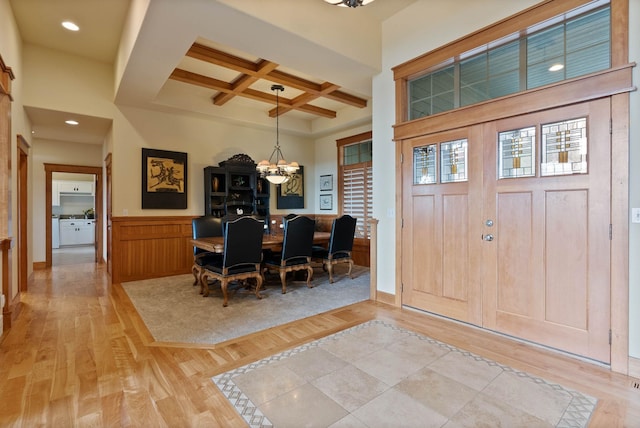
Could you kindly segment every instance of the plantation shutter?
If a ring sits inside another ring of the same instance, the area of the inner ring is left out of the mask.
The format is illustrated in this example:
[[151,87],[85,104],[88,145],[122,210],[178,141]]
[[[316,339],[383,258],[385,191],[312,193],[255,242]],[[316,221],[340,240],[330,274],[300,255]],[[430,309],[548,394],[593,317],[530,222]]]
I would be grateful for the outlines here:
[[373,180],[371,162],[356,164],[343,167],[343,196],[342,213],[350,215],[357,219],[356,232],[356,238],[370,238],[370,234],[368,220],[372,217],[373,213],[372,184]]
[[336,140],[338,151],[339,173],[338,179],[339,214],[351,216],[357,219],[355,237],[357,239],[370,239],[370,231],[369,220],[373,218],[373,181],[372,158],[372,133],[371,131]]

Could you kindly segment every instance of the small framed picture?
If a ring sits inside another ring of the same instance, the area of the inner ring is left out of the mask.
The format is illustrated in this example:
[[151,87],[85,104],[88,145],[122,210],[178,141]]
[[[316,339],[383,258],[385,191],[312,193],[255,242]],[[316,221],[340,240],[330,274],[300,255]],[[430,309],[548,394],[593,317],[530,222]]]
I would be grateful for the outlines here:
[[329,174],[330,175],[321,175],[320,178],[320,190],[323,191],[328,191],[332,190],[333,179],[333,175]]
[[321,194],[320,197],[320,210],[331,210],[332,208],[332,194]]

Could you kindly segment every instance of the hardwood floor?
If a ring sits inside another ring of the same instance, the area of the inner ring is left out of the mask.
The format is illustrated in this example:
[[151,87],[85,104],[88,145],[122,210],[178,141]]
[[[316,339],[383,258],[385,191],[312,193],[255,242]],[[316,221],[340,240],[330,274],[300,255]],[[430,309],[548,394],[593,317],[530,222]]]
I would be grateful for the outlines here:
[[436,339],[599,398],[590,427],[640,426],[640,390],[631,386],[632,379],[609,371],[603,367],[456,323],[409,310],[403,310],[374,302],[364,302],[214,346],[187,346],[177,343],[155,343],[119,284],[110,284],[104,265],[86,264],[62,265],[35,272],[28,292],[24,293],[18,317],[0,345],[0,426],[90,426],[245,426],[243,421],[209,378],[215,375],[372,319],[382,319]]

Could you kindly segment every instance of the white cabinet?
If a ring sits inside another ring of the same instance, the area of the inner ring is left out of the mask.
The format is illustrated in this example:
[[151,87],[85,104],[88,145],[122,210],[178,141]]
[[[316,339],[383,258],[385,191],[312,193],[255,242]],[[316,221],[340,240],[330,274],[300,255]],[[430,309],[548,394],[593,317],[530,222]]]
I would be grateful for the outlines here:
[[55,180],[52,180],[52,205],[54,206],[58,206],[61,204],[60,203],[59,182]]
[[60,246],[75,245],[82,245],[93,244],[95,240],[95,220],[87,219],[62,219],[59,221],[60,227]]
[[58,192],[66,194],[94,194],[94,183],[90,181],[58,181]]

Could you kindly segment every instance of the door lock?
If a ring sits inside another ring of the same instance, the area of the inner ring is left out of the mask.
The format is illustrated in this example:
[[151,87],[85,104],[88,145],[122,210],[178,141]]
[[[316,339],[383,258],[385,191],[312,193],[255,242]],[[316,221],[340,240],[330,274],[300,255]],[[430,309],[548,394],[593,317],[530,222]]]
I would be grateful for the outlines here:
[[485,223],[486,226],[488,227],[492,227],[494,224],[493,220],[489,219],[487,219]]

